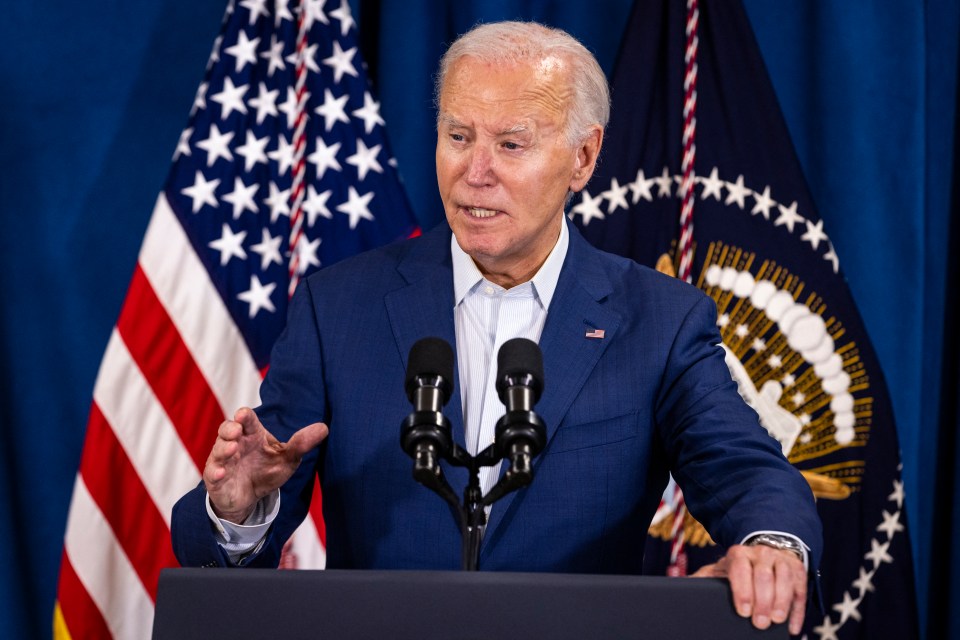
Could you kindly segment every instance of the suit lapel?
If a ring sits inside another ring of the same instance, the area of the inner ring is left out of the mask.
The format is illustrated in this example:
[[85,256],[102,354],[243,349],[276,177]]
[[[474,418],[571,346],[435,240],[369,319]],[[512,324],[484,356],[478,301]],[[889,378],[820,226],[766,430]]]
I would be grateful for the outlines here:
[[[564,417],[608,345],[614,340],[621,321],[619,314],[604,306],[603,302],[612,290],[612,286],[600,263],[599,252],[587,243],[573,225],[567,224],[570,231],[570,245],[550,307],[540,342],[544,360],[544,394],[535,409],[546,425],[548,442],[552,439]],[[504,497],[493,507],[486,533],[481,558],[500,536],[499,528],[509,516],[511,507],[519,492],[515,492]],[[603,330],[602,338],[586,336],[598,330]]]
[[[456,361],[455,334],[453,310],[454,298],[452,271],[449,244],[451,235],[448,227],[442,226],[426,234],[419,240],[410,244],[411,250],[399,261],[397,269],[408,284],[387,294],[384,299],[388,316],[397,346],[405,366],[411,348],[417,340],[427,337],[440,337],[454,347],[454,388],[444,413],[450,421],[454,439],[461,446],[465,446],[463,415]],[[397,380],[398,385],[404,382]]]

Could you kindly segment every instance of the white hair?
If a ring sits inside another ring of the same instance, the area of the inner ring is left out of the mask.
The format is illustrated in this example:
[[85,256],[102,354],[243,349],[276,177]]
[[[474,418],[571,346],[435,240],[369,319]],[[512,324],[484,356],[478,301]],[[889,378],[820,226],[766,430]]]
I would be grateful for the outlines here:
[[509,64],[528,61],[536,62],[551,56],[558,56],[569,65],[573,99],[568,110],[565,134],[569,146],[578,146],[589,135],[591,126],[598,124],[605,129],[609,119],[610,97],[606,77],[593,55],[578,41],[563,30],[551,28],[534,22],[499,22],[479,25],[457,39],[449,48],[441,59],[435,85],[435,101],[439,112],[440,98],[448,72],[459,59],[469,56],[484,62]]

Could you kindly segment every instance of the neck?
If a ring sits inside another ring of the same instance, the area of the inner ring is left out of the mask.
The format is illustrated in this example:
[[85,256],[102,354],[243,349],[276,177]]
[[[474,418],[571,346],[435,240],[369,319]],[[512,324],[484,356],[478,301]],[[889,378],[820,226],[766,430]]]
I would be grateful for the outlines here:
[[497,260],[484,260],[483,256],[471,255],[471,258],[483,276],[488,280],[506,289],[514,287],[530,281],[539,271],[556,246],[561,232],[561,226],[565,223],[561,217],[554,233],[550,233],[551,241],[546,243],[546,247],[540,251],[538,256],[529,258],[525,257],[513,263],[504,265],[498,264]]
[[537,263],[531,268],[523,271],[519,273],[515,272],[499,272],[488,269],[480,262],[474,258],[474,262],[480,271],[486,279],[506,289],[523,284],[531,280],[536,274],[542,266],[546,259],[546,255],[544,258]]

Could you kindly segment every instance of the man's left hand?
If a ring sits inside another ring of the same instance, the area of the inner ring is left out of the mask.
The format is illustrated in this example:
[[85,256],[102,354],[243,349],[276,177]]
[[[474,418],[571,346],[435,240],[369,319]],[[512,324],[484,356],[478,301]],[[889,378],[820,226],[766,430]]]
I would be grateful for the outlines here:
[[751,618],[753,625],[759,629],[766,629],[773,623],[783,623],[789,619],[789,633],[797,636],[801,631],[805,613],[807,593],[807,573],[801,560],[793,552],[759,544],[752,546],[738,545],[732,546],[721,560],[698,570],[692,577],[710,577],[727,578],[730,583],[734,605],[739,615]]

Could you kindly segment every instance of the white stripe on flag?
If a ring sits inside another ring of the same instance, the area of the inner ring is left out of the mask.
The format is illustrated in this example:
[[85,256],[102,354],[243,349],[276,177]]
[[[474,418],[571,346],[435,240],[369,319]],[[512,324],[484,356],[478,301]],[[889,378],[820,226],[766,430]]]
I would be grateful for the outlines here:
[[101,612],[116,640],[140,640],[149,637],[152,628],[154,612],[153,602],[102,514],[92,499],[79,473],[74,486],[69,517],[65,538],[65,550],[71,564],[84,587]]
[[324,569],[326,565],[326,554],[318,533],[312,514],[308,514],[291,538],[293,550],[297,559],[297,569]]
[[108,344],[94,390],[94,399],[140,477],[169,528],[173,505],[182,495],[198,484],[201,478],[200,473],[174,427],[115,329]]
[[256,406],[259,402],[260,373],[245,342],[193,248],[179,221],[167,202],[165,192],[160,192],[141,250],[139,262],[156,295],[167,310],[184,343],[207,380],[225,415],[229,417],[241,406]]

